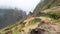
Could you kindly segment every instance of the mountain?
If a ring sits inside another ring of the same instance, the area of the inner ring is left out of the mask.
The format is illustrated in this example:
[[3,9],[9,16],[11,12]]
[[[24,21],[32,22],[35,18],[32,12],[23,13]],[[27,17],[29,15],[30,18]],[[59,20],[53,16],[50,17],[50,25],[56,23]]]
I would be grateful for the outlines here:
[[44,10],[49,9],[55,7],[60,6],[60,0],[41,0],[41,1],[36,7],[34,11],[35,14],[37,14]]
[[41,1],[36,7],[33,13],[31,11],[30,13],[27,17],[20,21],[16,24],[12,25],[13,26],[7,27],[5,28],[0,30],[0,33],[3,34],[60,34],[60,0],[41,0]]
[[25,16],[26,18],[26,12],[22,11],[24,10],[12,9],[1,9],[0,7],[0,28],[1,28],[14,24],[18,21],[24,18]]

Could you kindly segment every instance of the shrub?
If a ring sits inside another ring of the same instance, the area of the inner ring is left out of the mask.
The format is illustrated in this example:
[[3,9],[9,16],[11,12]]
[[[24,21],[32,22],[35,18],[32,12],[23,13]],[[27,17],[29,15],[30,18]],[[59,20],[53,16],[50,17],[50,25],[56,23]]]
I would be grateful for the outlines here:
[[28,22],[31,24],[33,24],[37,22],[41,22],[39,21],[42,19],[36,18]]
[[23,21],[21,21],[20,24],[23,24]]
[[50,14],[48,15],[50,18],[57,19],[59,18],[59,16],[53,13],[54,14]]
[[21,29],[18,31],[21,32]]

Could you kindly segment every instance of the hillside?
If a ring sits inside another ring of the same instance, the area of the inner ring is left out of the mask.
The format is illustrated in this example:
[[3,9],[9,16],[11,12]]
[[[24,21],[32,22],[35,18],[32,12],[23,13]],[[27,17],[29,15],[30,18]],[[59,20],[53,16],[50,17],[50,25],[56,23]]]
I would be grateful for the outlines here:
[[8,26],[9,26],[16,23],[18,21],[24,18],[25,16],[26,18],[26,12],[22,11],[24,10],[12,9],[13,8],[9,9],[10,8],[6,9],[7,8],[3,9],[0,8],[0,29],[5,27]]
[[22,19],[24,20],[19,21],[17,21],[19,22],[13,25],[0,30],[0,33],[3,34],[60,34],[60,0],[41,0],[41,1],[36,7],[33,13],[33,14],[27,16],[29,17]]
[[42,11],[48,9],[55,7],[60,6],[60,0],[41,0],[41,1],[36,7],[34,11],[34,15],[35,13],[36,15],[40,13]]

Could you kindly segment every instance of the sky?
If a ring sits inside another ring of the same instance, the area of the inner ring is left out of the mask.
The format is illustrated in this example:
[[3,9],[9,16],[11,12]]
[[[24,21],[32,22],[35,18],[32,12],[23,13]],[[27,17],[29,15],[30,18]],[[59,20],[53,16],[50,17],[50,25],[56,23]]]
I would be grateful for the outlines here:
[[41,0],[0,0],[0,6],[1,8],[5,8],[9,7],[12,8],[10,7],[14,8],[18,8],[23,10],[27,12],[28,15],[29,11],[31,11],[32,12],[36,6],[40,1]]

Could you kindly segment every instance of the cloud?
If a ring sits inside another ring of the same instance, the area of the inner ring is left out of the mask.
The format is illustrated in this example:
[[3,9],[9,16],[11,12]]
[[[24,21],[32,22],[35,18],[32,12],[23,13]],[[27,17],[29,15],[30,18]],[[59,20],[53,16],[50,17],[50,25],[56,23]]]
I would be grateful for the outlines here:
[[20,8],[24,10],[28,13],[29,11],[33,11],[33,10],[35,7],[40,1],[41,0],[0,0],[0,6],[7,6]]

